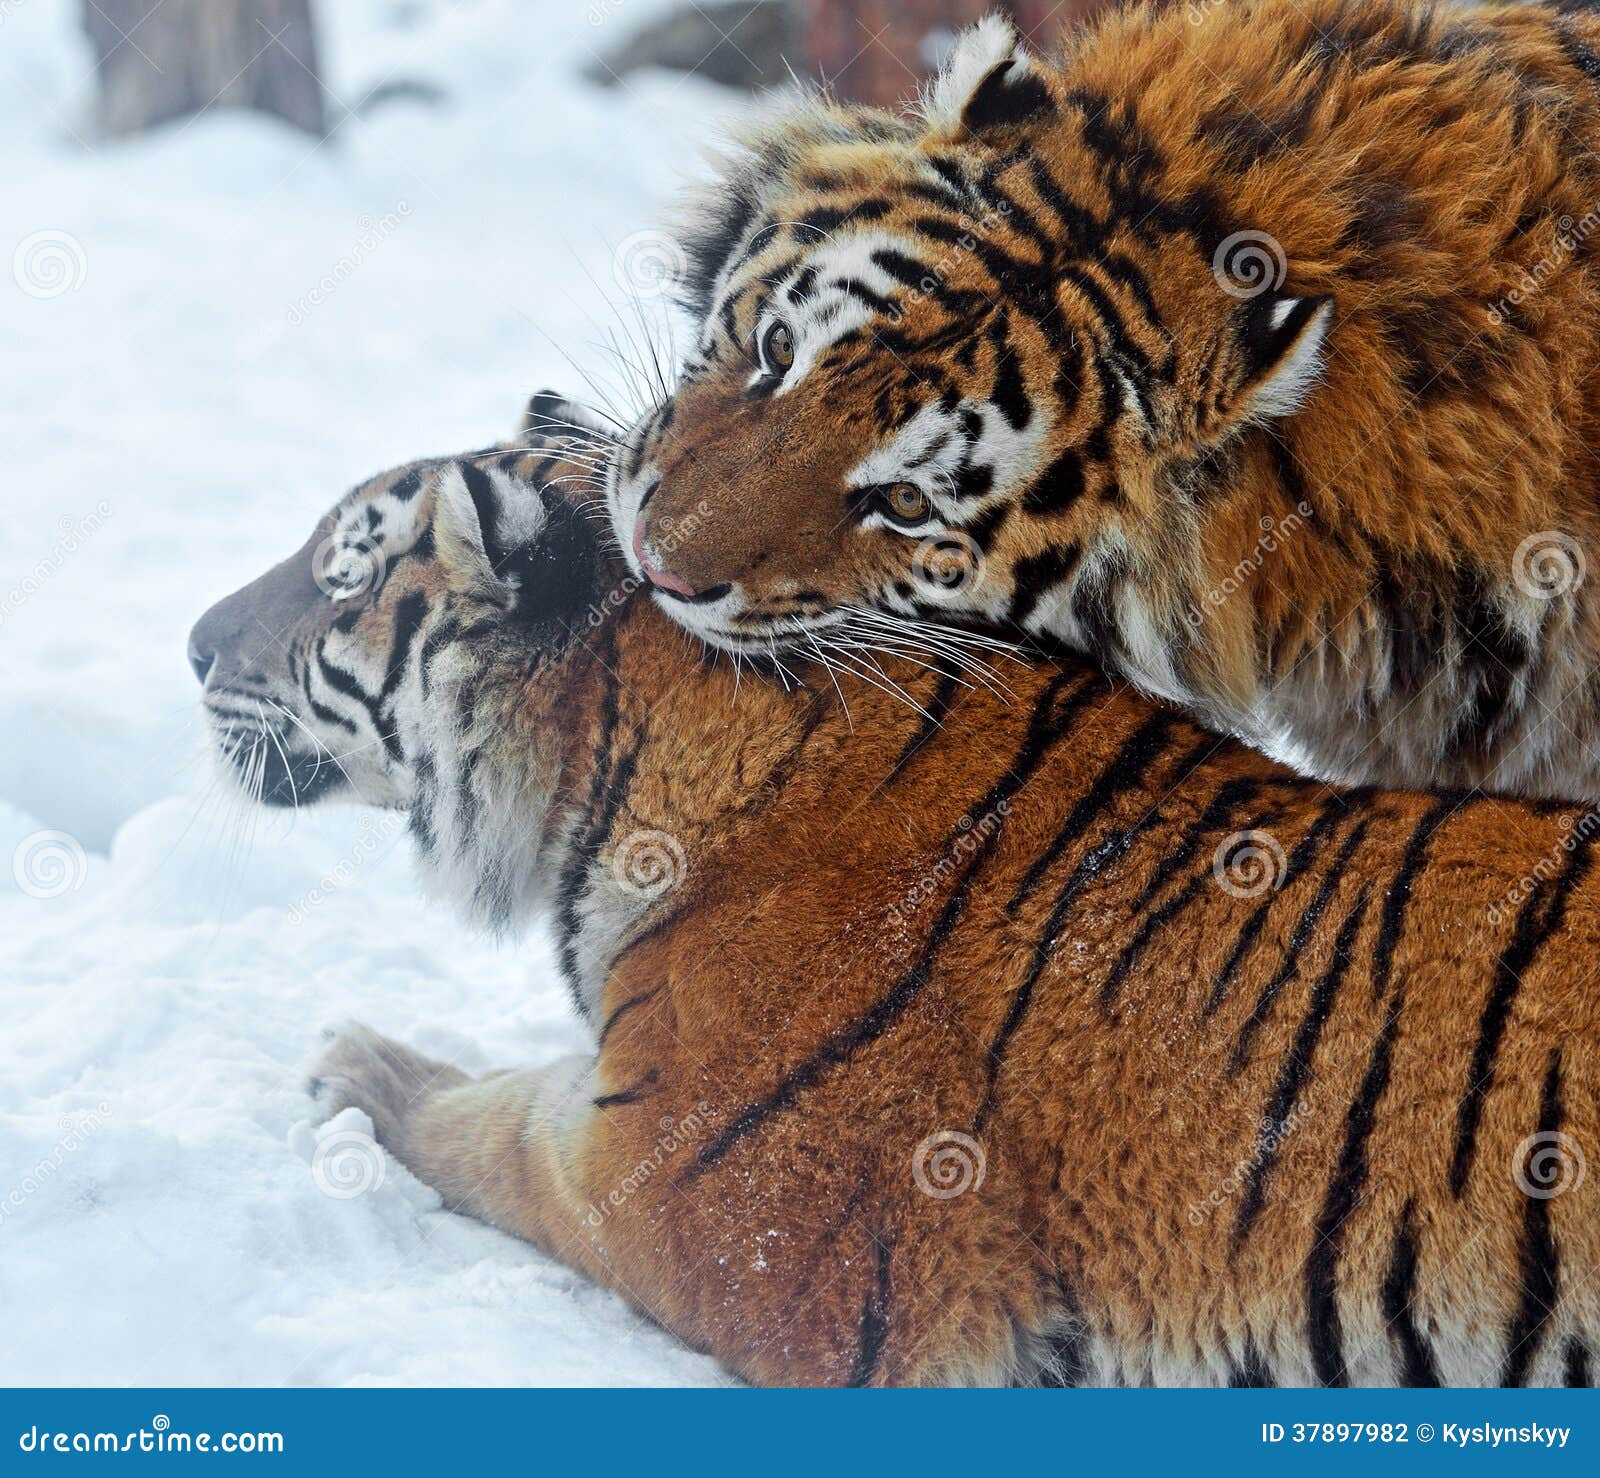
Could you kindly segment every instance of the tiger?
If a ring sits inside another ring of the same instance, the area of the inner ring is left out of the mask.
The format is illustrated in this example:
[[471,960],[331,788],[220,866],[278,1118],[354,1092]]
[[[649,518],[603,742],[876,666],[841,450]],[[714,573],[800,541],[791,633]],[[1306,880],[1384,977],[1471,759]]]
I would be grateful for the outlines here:
[[1475,787],[1530,797],[1600,798],[1600,597],[1585,576],[1600,547],[1600,385],[1591,374],[1599,343],[1600,21],[1582,4],[1434,8],[1404,0],[1198,0],[1118,12],[1042,61],[997,17],[966,31],[911,115],[811,102],[754,123],[684,208],[681,291],[696,326],[676,388],[619,433],[606,493],[616,541],[663,611],[707,642],[735,653],[868,647],[887,621],[907,640],[953,619],[1071,649],[1214,726],[1346,784]]
[[252,797],[276,808],[350,798],[405,811],[422,876],[476,921],[506,933],[543,918],[589,1046],[544,1066],[473,1076],[355,1023],[330,1032],[311,1073],[321,1113],[363,1112],[377,1140],[451,1209],[514,1233],[607,1288],[745,1381],[763,1384],[1590,1384],[1600,1337],[1600,1185],[1582,1159],[1600,1140],[1600,892],[1594,815],[1482,795],[1329,788],[1148,699],[1080,658],[1019,670],[1008,695],[979,684],[935,722],[942,675],[909,657],[883,668],[918,706],[878,684],[792,665],[793,684],[712,661],[640,591],[566,479],[588,475],[553,442],[395,468],[344,496],[295,555],[205,613],[190,642],[220,757]]

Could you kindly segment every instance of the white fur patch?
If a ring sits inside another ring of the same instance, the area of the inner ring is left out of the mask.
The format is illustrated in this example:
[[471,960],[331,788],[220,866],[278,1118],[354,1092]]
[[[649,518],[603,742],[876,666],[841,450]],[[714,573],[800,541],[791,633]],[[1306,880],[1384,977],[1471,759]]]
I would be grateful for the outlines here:
[[[1273,374],[1258,385],[1251,398],[1249,412],[1253,419],[1269,419],[1288,415],[1297,411],[1323,372],[1323,347],[1332,318],[1333,306],[1332,302],[1325,304],[1312,315],[1290,352],[1283,357]],[[1298,303],[1291,298],[1274,309],[1274,321],[1278,324]]]

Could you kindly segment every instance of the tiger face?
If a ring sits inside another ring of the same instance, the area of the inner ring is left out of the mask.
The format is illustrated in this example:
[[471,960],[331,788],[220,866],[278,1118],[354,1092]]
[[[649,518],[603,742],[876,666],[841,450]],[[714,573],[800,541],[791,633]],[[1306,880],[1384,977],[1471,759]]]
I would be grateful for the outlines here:
[[1063,79],[1035,65],[1006,25],[991,19],[965,35],[928,97],[921,125],[875,113],[819,108],[760,137],[696,212],[687,236],[699,337],[676,392],[632,429],[608,476],[608,502],[618,543],[667,613],[706,640],[733,651],[806,641],[865,607],[905,616],[953,616],[1050,632],[1087,646],[1093,612],[1039,598],[1075,569],[1182,547],[1181,502],[1167,495],[1245,423],[1292,412],[1315,380],[1333,303],[1319,294],[1229,295],[1177,208],[1154,198],[1129,211],[1140,177],[1131,139],[1123,186],[1107,183]]
[[573,647],[601,565],[583,510],[550,489],[553,472],[572,472],[559,444],[408,464],[360,484],[322,517],[301,550],[209,609],[193,627],[188,646],[216,753],[251,800],[280,809],[340,798],[407,810],[422,861],[488,923],[504,926],[517,910],[507,880],[530,874],[522,863],[539,842],[536,822],[555,787],[554,756],[543,781],[536,753],[515,803],[487,792],[495,770],[478,762],[504,739],[494,681],[515,680],[503,703],[537,719],[542,704],[558,702],[552,685],[532,680]]

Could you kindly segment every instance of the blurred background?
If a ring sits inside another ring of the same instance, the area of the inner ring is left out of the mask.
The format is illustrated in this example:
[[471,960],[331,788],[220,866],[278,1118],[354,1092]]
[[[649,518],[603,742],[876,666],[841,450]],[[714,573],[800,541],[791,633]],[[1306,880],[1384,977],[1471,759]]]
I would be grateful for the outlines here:
[[[312,1125],[300,1074],[322,1024],[353,1015],[468,1069],[537,1062],[580,1041],[541,939],[497,950],[416,899],[399,818],[345,808],[292,817],[249,813],[210,764],[183,645],[203,608],[297,547],[332,500],[380,467],[509,435],[528,392],[545,385],[629,411],[642,332],[666,332],[679,250],[654,224],[721,130],[792,74],[827,81],[843,96],[887,103],[909,98],[980,3],[912,0],[0,0],[0,438],[8,469],[0,516],[0,1157],[0,1380],[8,1383],[709,1382],[717,1373],[596,1289],[499,1234],[452,1217],[352,1124]],[[1014,11],[1041,48],[1090,7],[1026,2]]]

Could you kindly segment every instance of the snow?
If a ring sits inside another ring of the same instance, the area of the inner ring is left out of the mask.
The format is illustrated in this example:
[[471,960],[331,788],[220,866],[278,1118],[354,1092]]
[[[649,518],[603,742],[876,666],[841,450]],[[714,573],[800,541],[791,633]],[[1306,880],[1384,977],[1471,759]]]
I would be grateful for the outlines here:
[[0,1237],[0,1381],[10,1384],[717,1383],[717,1369],[532,1247],[440,1210],[437,1198],[392,1161],[366,1159],[359,1114],[316,1126],[302,1083],[322,1025],[354,1017],[471,1070],[543,1062],[581,1043],[543,938],[497,949],[420,899],[396,818],[344,807],[291,818],[247,812],[209,766],[183,642],[201,609],[299,545],[317,515],[346,487],[382,466],[503,436],[535,387],[585,388],[561,351],[603,376],[609,359],[595,344],[626,289],[674,251],[649,229],[737,98],[694,79],[655,74],[606,91],[579,80],[580,67],[660,0],[325,3],[318,6],[329,89],[348,103],[384,79],[425,79],[447,92],[438,107],[401,99],[341,122],[323,148],[261,117],[216,111],[130,144],[96,140],[86,122],[91,60],[76,30],[77,0],[0,0],[0,441],[9,455],[0,550]]

